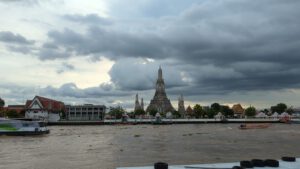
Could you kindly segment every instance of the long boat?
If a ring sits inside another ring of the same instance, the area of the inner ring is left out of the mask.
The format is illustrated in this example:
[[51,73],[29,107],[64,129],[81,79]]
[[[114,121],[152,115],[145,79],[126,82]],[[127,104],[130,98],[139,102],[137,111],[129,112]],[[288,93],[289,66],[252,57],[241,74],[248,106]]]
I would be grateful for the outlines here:
[[10,119],[0,118],[0,135],[17,136],[34,135],[49,134],[50,131],[47,128],[45,123],[44,122],[36,121],[32,121],[14,120]]
[[239,129],[262,129],[267,128],[272,124],[269,123],[265,123],[267,124],[241,124],[239,127]]

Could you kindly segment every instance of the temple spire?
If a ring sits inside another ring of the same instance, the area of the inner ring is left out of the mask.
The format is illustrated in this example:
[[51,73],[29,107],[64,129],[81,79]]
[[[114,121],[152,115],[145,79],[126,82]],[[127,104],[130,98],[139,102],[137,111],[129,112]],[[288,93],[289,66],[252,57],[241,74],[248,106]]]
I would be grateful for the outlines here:
[[158,76],[156,84],[156,90],[154,96],[146,110],[148,112],[152,110],[155,110],[161,113],[173,112],[174,110],[174,109],[170,101],[167,97],[165,90],[165,86],[163,77],[162,72],[161,65],[158,70]]
[[136,110],[140,109],[141,106],[140,105],[138,97],[138,94],[136,94],[135,102],[135,106],[134,110],[136,111]]
[[135,99],[137,103],[138,101],[138,92],[136,95],[136,99]]
[[178,111],[180,114],[183,119],[185,116],[185,112],[184,99],[182,94],[181,94],[178,99]]
[[143,98],[141,98],[141,109],[144,110],[144,105]]
[[158,72],[158,79],[163,79],[162,70],[160,65]]

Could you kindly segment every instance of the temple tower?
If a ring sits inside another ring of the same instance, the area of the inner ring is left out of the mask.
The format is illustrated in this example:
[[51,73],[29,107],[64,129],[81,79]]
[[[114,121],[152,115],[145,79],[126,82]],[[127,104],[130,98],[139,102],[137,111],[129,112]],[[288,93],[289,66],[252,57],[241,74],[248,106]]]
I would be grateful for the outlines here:
[[136,94],[135,105],[134,111],[139,110],[137,109],[141,109],[141,107],[139,103],[138,94]]
[[144,105],[143,98],[141,98],[141,105],[140,105],[142,110],[144,110]]
[[182,93],[178,99],[178,112],[180,113],[181,117],[185,117],[185,112],[184,99]]
[[158,74],[158,78],[156,84],[156,89],[155,94],[149,105],[146,110],[148,112],[151,110],[156,110],[161,113],[172,112],[174,111],[173,105],[172,107],[170,100],[167,97],[165,90],[165,85],[163,77],[163,75],[161,67],[159,67]]

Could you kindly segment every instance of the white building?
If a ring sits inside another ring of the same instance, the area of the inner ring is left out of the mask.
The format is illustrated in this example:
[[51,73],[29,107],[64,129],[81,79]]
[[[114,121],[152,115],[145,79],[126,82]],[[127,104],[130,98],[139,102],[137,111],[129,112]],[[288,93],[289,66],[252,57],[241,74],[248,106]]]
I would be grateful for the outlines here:
[[106,112],[106,107],[103,105],[83,104],[85,105],[66,105],[66,115],[67,120],[80,120],[84,121],[89,120],[100,121],[104,120],[105,110]]
[[42,120],[48,122],[55,122],[59,120],[60,120],[60,116],[65,109],[64,103],[59,101],[54,100],[47,98],[39,96],[35,96],[33,100],[27,100],[25,107],[26,111],[25,114],[25,118],[37,119]]

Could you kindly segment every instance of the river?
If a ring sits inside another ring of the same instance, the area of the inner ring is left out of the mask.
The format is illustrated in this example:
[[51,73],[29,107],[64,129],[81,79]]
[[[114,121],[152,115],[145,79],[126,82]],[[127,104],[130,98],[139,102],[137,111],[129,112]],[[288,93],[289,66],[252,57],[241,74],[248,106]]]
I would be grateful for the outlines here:
[[295,156],[300,157],[300,125],[272,124],[268,129],[239,130],[237,124],[176,124],[160,126],[156,125],[99,126],[50,126],[51,134],[42,136],[28,136],[24,137],[0,136],[0,169],[113,169],[117,167],[151,165],[155,162],[160,161],[168,162],[170,164],[187,164],[221,162],[232,162],[242,160],[249,160],[253,158],[274,158],[278,159],[282,156]]

